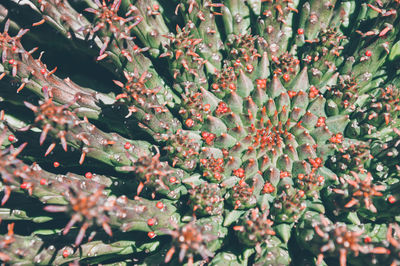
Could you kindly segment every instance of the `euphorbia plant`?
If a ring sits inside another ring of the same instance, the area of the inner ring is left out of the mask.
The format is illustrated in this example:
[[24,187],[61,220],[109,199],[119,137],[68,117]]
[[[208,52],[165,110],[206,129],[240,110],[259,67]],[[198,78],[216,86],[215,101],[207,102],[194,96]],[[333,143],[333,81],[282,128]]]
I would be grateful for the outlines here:
[[230,0],[30,0],[17,4],[11,0],[0,2],[0,49],[1,53],[0,82],[1,157],[0,164],[1,196],[0,261],[12,265],[86,264],[151,265],[324,265],[396,265],[400,263],[399,216],[399,91],[400,27],[398,13],[400,2],[395,0],[332,1]]

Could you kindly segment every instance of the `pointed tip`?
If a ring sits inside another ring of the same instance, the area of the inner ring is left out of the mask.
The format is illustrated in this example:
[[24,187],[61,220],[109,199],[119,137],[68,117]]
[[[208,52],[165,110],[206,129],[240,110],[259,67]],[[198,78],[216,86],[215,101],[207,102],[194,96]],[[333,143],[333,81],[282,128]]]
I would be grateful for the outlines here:
[[310,87],[310,85],[308,75],[308,68],[306,65],[302,70],[297,76],[293,82],[292,89],[294,91],[298,91],[306,89]]

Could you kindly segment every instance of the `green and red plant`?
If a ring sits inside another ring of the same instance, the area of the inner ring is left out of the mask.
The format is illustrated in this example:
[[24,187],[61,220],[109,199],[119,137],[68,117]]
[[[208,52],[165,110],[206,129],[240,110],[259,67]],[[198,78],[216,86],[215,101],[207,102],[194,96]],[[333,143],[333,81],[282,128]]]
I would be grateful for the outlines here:
[[398,265],[400,261],[400,162],[400,92],[400,0],[61,0],[5,0],[0,3],[0,131],[0,199],[0,263],[14,265],[93,265],[342,265]]

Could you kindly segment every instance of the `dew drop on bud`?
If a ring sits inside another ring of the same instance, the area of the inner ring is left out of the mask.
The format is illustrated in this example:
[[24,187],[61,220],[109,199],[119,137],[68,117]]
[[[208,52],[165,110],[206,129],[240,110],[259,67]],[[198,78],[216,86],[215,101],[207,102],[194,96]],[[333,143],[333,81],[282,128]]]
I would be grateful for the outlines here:
[[162,209],[164,207],[163,203],[159,201],[159,202],[156,203],[156,207],[160,209]]
[[150,218],[149,220],[148,218],[147,224],[150,226],[154,226],[155,224],[155,219],[154,218]]
[[392,195],[391,194],[388,198],[388,202],[392,204],[396,202],[396,198]]
[[130,149],[131,145],[129,142],[126,142],[124,146],[124,147],[126,150]]
[[91,179],[93,176],[91,172],[87,172],[85,175],[85,176],[87,179]]
[[291,79],[290,78],[289,74],[285,74],[284,73],[283,78],[285,81],[286,82],[287,82]]
[[64,249],[62,255],[63,253],[63,257],[65,258],[69,256],[70,254],[69,255],[69,250],[68,249]]
[[190,128],[191,127],[194,125],[194,121],[193,120],[189,118],[189,120],[188,118],[185,122],[185,125]]
[[148,232],[148,236],[151,240],[152,239],[157,235],[155,233],[151,231],[152,232]]

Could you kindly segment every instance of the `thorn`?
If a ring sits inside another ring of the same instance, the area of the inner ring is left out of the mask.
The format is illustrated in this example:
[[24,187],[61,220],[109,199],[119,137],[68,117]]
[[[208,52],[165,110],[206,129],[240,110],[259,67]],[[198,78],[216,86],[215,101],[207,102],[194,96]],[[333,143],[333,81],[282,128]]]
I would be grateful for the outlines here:
[[56,145],[57,144],[53,143],[50,145],[49,146],[45,154],[45,157],[53,150]]
[[60,133],[61,136],[60,137],[62,146],[65,152],[67,152],[67,144],[65,136],[65,133],[67,132],[63,131],[61,132]]
[[26,82],[22,83],[20,87],[17,89],[17,93],[18,93],[25,87],[26,83],[24,83]]
[[40,145],[42,145],[46,138],[48,132],[51,127],[49,124],[46,124],[44,127],[42,132],[40,136],[40,142],[39,140]]
[[80,165],[82,165],[84,161],[86,156],[86,152],[82,152],[79,162]]
[[170,248],[166,254],[165,259],[165,263],[167,263],[171,260],[173,255],[175,252],[175,248],[174,246]]
[[103,228],[106,233],[110,236],[114,235],[112,233],[111,227],[105,222],[103,222],[102,225]]
[[387,33],[393,28],[388,26],[386,27],[379,33],[379,37],[381,37],[387,34]]
[[137,188],[137,196],[139,196],[144,187],[144,186],[143,182],[140,182]]
[[55,68],[48,73],[47,76],[50,76],[56,72],[57,68],[56,66]]
[[1,206],[3,206],[8,200],[10,196],[11,192],[11,190],[9,186],[6,186],[4,190],[4,195],[1,202]]
[[34,27],[44,24],[42,23],[45,23],[46,20],[44,18],[38,22],[32,24],[33,28]]
[[375,11],[379,13],[382,13],[382,9],[381,9],[370,4],[368,4],[369,7]]
[[102,54],[103,55],[97,57],[96,61],[100,61],[107,57],[108,55],[109,54],[106,53]]

